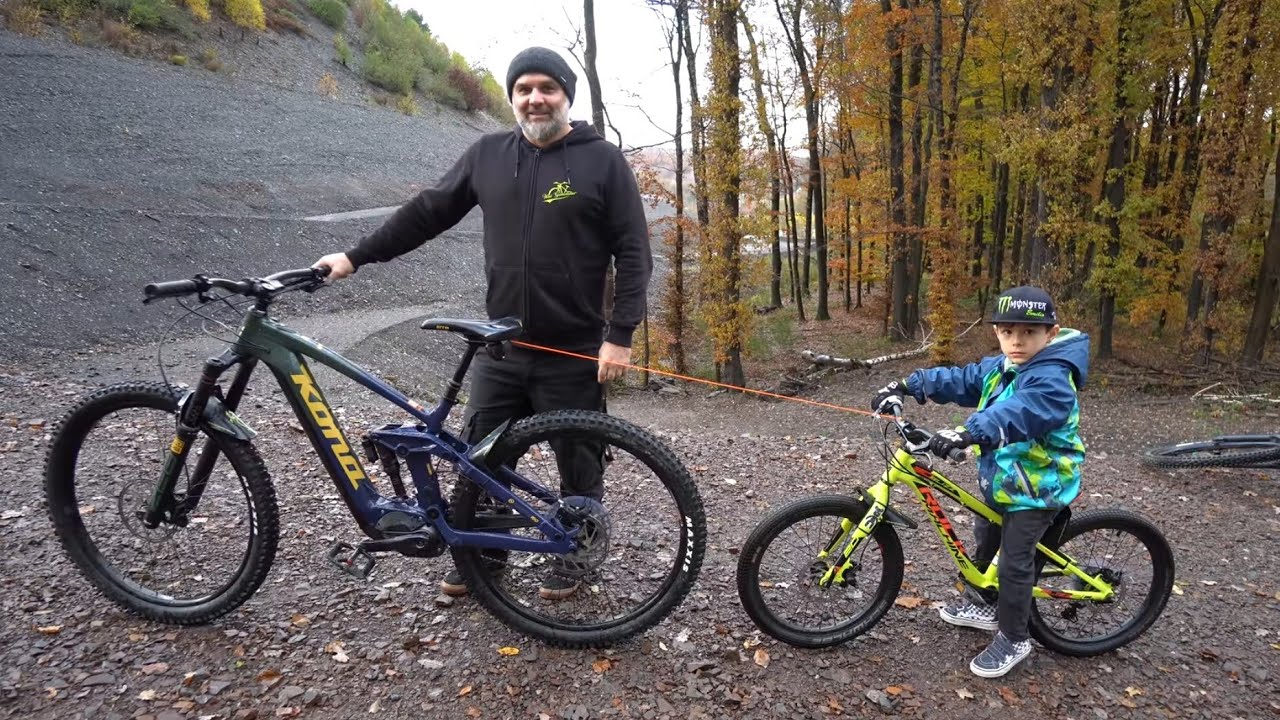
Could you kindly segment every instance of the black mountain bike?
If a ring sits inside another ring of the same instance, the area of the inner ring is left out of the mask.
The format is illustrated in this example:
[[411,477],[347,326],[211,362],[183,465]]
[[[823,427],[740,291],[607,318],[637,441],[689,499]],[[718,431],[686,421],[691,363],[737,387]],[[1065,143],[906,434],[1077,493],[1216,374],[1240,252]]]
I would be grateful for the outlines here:
[[[654,435],[619,418],[588,411],[553,411],[504,425],[473,446],[444,429],[476,352],[501,353],[504,342],[521,334],[520,322],[428,319],[422,327],[456,333],[466,342],[464,354],[438,405],[430,411],[348,360],[269,317],[270,306],[285,292],[322,288],[324,272],[309,268],[241,281],[206,277],[147,285],[146,300],[195,295],[202,303],[247,298],[242,323],[226,351],[207,360],[196,386],[185,393],[166,383],[119,383],[86,396],[60,421],[47,453],[45,487],[51,520],[67,553],[93,585],[121,607],[152,620],[183,625],[208,623],[241,605],[260,587],[278,549],[279,521],[275,487],[253,442],[255,434],[235,413],[259,363],[269,368],[366,541],[332,544],[327,555],[335,567],[358,578],[368,578],[380,552],[432,558],[448,550],[478,601],[509,627],[552,644],[573,647],[606,645],[651,628],[680,604],[698,575],[705,548],[706,526],[702,502],[690,475],[671,450]],[[409,419],[372,428],[357,448],[349,442],[309,367],[308,360],[328,366],[397,406]],[[572,442],[599,447],[605,488],[604,500],[562,494],[557,451]],[[551,571],[579,580],[578,591],[564,600],[543,600],[537,590]],[[375,487],[364,462],[378,463],[395,493],[383,496]],[[450,498],[443,497],[438,475],[445,471],[458,477]],[[225,390],[220,378],[235,369]],[[401,479],[407,467],[412,493]]]

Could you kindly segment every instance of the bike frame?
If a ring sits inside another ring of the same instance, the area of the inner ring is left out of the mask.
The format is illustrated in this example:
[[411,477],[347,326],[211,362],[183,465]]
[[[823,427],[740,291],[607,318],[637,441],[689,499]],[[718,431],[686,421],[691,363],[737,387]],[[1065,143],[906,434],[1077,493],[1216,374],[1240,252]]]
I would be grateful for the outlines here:
[[[198,459],[184,499],[177,504],[172,497],[186,457],[211,406],[225,408],[227,418],[251,438],[253,434],[234,415],[256,365],[263,363],[271,370],[307,436],[361,530],[375,540],[385,537],[377,522],[389,513],[399,513],[433,526],[446,545],[564,554],[574,550],[577,530],[566,530],[555,517],[542,514],[509,488],[514,487],[544,502],[554,503],[559,495],[507,468],[482,469],[484,454],[497,440],[505,425],[473,447],[450,433],[442,426],[456,403],[468,366],[484,344],[468,340],[466,351],[439,404],[430,411],[333,350],[270,319],[262,303],[247,313],[232,348],[206,361],[200,381],[180,407],[178,427],[163,474],[154,494],[146,519],[157,523],[167,515],[183,521],[197,504],[218,453],[209,441]],[[309,367],[308,360],[331,368],[407,412],[416,423],[385,426],[370,433],[370,438],[405,461],[417,492],[415,500],[384,497],[372,486],[357,451],[348,441]],[[515,512],[490,530],[456,530],[448,523],[447,502],[441,495],[433,458],[454,465],[460,478],[476,483],[502,506]],[[217,383],[224,373],[239,366],[224,398]],[[537,528],[544,538],[514,536],[508,530],[520,527]]]
[[[840,528],[818,557],[824,559],[838,553],[838,561],[831,565],[819,582],[823,587],[843,580],[843,573],[852,566],[851,557],[888,514],[893,514],[890,504],[892,486],[905,483],[913,489],[919,502],[931,520],[954,563],[967,583],[981,589],[998,589],[998,567],[993,562],[985,571],[980,571],[968,555],[935,494],[940,493],[995,525],[1001,525],[1001,516],[980,500],[945,477],[943,473],[922,463],[920,458],[900,447],[896,451],[885,473],[878,482],[865,492],[872,505],[856,525],[851,518],[842,519]],[[1078,578],[1085,590],[1047,590],[1036,586],[1033,590],[1034,597],[1099,602],[1111,600],[1115,591],[1110,583],[1081,569],[1072,558],[1038,543],[1036,549],[1052,565],[1054,574]]]

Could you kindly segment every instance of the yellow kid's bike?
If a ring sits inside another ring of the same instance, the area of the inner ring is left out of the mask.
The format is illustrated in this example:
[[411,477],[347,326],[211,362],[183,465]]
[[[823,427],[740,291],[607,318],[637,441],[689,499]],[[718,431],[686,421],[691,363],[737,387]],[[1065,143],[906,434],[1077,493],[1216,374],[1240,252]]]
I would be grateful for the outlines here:
[[[746,612],[760,629],[779,640],[800,647],[826,647],[844,642],[870,630],[895,602],[903,578],[904,558],[896,527],[915,528],[917,524],[891,506],[891,489],[898,484],[911,487],[965,581],[976,588],[998,590],[996,562],[980,572],[942,508],[939,494],[999,526],[1001,515],[934,468],[927,447],[932,434],[898,417],[882,416],[886,473],[858,498],[845,495],[822,495],[801,499],[772,512],[752,531],[741,549],[737,572],[738,591]],[[1112,651],[1133,641],[1158,619],[1172,591],[1175,558],[1167,541],[1151,521],[1132,511],[1110,508],[1086,510],[1071,517],[1064,528],[1051,528],[1037,548],[1039,572],[1029,624],[1032,636],[1049,650],[1072,656],[1092,656]]]

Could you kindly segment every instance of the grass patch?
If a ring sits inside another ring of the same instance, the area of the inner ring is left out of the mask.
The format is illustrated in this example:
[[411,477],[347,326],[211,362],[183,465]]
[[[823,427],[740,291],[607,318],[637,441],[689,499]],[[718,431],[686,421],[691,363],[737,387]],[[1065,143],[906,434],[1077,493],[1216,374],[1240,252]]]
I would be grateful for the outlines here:
[[319,94],[328,97],[336,97],[338,93],[338,85],[336,80],[333,75],[329,73],[325,73],[317,82],[317,90]]
[[410,116],[417,116],[419,113],[418,105],[412,95],[407,94],[400,97],[396,103],[396,109],[403,114]]
[[307,38],[311,36],[304,23],[297,15],[286,9],[278,9],[267,12],[266,18],[267,28],[279,33],[290,32],[302,38]]
[[340,31],[345,25],[348,13],[348,6],[341,0],[309,0],[308,5],[312,13],[328,26]]
[[188,62],[187,56],[179,54],[174,54],[170,56],[170,60],[171,64],[178,66],[186,66]]
[[105,19],[102,24],[102,36],[105,43],[109,46],[127,54],[135,55],[141,53],[143,49],[140,44],[140,36],[137,30],[125,23],[109,19]]
[[336,33],[334,37],[334,46],[336,58],[344,67],[350,67],[352,58],[352,54],[349,46],[344,37],[340,34]]

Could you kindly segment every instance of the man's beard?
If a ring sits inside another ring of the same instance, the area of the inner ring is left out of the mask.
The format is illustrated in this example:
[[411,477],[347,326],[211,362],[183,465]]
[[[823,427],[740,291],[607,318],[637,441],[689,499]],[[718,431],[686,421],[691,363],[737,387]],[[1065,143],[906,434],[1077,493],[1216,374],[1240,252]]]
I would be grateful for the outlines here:
[[543,143],[551,141],[568,125],[568,109],[566,105],[558,108],[549,108],[549,117],[544,120],[530,120],[527,115],[518,114],[518,123],[525,135],[534,143]]

